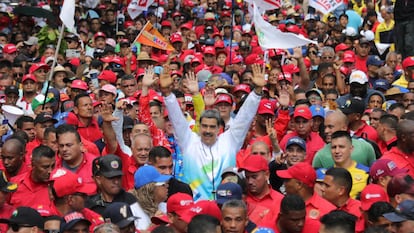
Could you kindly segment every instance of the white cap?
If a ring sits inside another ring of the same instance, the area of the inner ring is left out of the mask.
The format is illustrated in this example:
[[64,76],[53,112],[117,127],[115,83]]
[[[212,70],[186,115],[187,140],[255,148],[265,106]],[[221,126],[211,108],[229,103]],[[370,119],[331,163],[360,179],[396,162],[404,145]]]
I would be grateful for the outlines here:
[[364,72],[359,70],[356,70],[352,72],[349,78],[349,82],[352,83],[357,82],[355,83],[364,84],[368,82],[368,80],[367,76]]

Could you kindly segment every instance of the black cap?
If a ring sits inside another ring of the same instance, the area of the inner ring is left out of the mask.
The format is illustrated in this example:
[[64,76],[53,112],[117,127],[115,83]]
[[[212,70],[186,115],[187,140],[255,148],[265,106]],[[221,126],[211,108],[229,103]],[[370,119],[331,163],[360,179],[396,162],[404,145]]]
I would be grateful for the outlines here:
[[353,113],[358,113],[363,114],[365,110],[365,103],[359,98],[358,98],[355,97],[351,99],[346,101],[345,105],[341,107],[341,111],[345,114],[347,115]]
[[19,91],[17,87],[13,85],[11,86],[7,86],[4,92],[6,96],[13,93],[19,95]]
[[123,119],[123,130],[128,129],[132,129],[134,127],[134,123],[133,119],[128,116],[124,116]]
[[50,121],[54,122],[52,123],[54,124],[58,122],[57,120],[53,118],[53,116],[47,113],[43,113],[45,112],[38,114],[35,119],[34,122],[35,124],[40,123],[44,123]]
[[112,223],[116,224],[121,229],[126,227],[132,223],[139,217],[137,217],[133,216],[132,212],[128,204],[127,203],[119,202],[114,202],[110,204],[110,205],[106,207],[104,212],[102,215],[104,219],[110,218],[108,219],[110,219]]
[[365,44],[370,44],[370,40],[369,42],[365,37],[362,37],[359,41],[359,43],[360,45]]
[[63,217],[64,221],[61,224],[61,232],[67,231],[74,227],[77,223],[81,222],[85,222],[89,227],[91,224],[91,222],[85,218],[85,217],[82,213],[78,212],[72,212],[67,214]]
[[78,41],[79,39],[77,35],[76,37],[76,35],[71,33],[71,34],[66,35],[65,38],[67,40],[71,40]]
[[0,170],[0,189],[1,191],[9,193],[13,192],[17,190],[17,184],[9,182],[4,172]]
[[112,154],[108,154],[108,155],[95,158],[93,161],[93,175],[102,175],[105,177],[110,178],[123,175],[122,168],[122,164],[121,159],[117,156]]
[[14,224],[21,225],[32,226],[36,226],[41,229],[45,228],[44,227],[44,222],[43,218],[40,214],[39,212],[32,208],[28,207],[18,207],[12,214],[10,218],[8,219],[0,219],[0,223]]

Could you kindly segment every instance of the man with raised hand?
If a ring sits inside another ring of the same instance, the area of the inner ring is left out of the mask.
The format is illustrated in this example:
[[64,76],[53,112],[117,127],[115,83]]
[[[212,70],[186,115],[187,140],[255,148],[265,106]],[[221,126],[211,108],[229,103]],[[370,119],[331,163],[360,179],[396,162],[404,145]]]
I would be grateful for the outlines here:
[[[224,168],[236,165],[236,153],[241,147],[258,108],[262,93],[262,88],[265,84],[264,73],[259,65],[253,65],[255,91],[250,93],[233,122],[232,127],[219,136],[218,135],[220,127],[221,118],[219,113],[215,110],[207,110],[202,113],[200,120],[200,136],[192,132],[179,106],[175,95],[171,94],[171,86],[173,81],[169,73],[169,66],[164,66],[164,74],[161,75],[160,84],[168,112],[169,118],[175,130],[176,137],[183,154],[183,172],[186,176],[183,181],[190,184],[194,192],[194,199],[213,199],[214,195],[214,191],[220,183],[221,178],[220,175]],[[186,74],[188,82],[187,87],[193,95],[199,92],[198,82],[193,72]]]

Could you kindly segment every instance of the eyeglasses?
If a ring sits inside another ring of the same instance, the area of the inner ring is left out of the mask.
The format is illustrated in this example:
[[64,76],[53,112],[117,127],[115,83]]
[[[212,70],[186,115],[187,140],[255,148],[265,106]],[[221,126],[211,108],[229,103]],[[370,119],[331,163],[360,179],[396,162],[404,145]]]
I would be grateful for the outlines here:
[[9,229],[10,228],[14,231],[12,232],[17,232],[21,229],[19,228],[26,227],[33,227],[29,225],[10,224],[9,225]]
[[268,154],[264,152],[263,152],[253,152],[252,155],[262,155],[263,156]]
[[320,58],[327,60],[332,59],[334,58],[331,56],[324,56]]
[[42,73],[46,73],[48,72],[44,69],[39,69],[37,70],[35,71],[37,72]]
[[136,84],[132,84],[128,85],[122,85],[123,88],[131,87],[135,87]]
[[14,78],[21,77],[25,74],[23,73],[14,73],[13,76]]
[[317,96],[311,96],[307,98],[310,100],[321,100],[321,97]]
[[316,55],[317,55],[318,52],[314,50],[308,52],[311,54]]

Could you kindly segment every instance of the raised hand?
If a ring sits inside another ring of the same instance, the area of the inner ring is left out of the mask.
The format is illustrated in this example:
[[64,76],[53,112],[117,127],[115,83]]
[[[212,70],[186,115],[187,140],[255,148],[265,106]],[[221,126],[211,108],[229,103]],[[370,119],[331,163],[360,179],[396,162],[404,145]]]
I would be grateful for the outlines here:
[[171,70],[170,69],[169,64],[165,64],[164,66],[163,64],[163,72],[160,76],[160,87],[163,88],[170,88],[173,82],[173,80],[170,74],[171,74]]
[[279,94],[279,97],[277,98],[279,103],[282,107],[288,107],[290,103],[290,94],[285,90],[281,90]]
[[118,118],[113,116],[112,113],[113,112],[112,108],[112,104],[108,103],[102,103],[101,109],[101,113],[102,119],[104,122],[110,122],[118,120]]
[[270,138],[273,142],[273,140],[277,140],[277,135],[276,131],[273,126],[273,121],[270,117],[270,119],[267,119],[265,123],[266,125],[266,130],[267,134]]
[[206,87],[204,95],[204,102],[206,107],[209,106],[213,106],[215,102],[215,92],[214,88],[208,87]]
[[266,85],[265,74],[264,70],[262,66],[258,64],[253,64],[252,67],[253,74],[253,78],[252,80],[256,87],[260,87],[259,90],[260,92],[262,88],[262,87]]
[[148,87],[152,86],[157,79],[158,81],[158,77],[154,76],[154,71],[153,66],[149,66],[149,67],[145,69],[144,78],[143,76],[142,84],[143,86]]
[[187,80],[186,87],[188,88],[192,95],[199,93],[198,79],[197,78],[194,72],[189,72],[185,74]]

